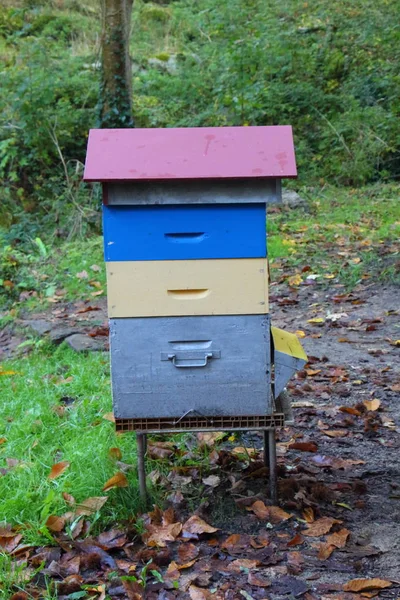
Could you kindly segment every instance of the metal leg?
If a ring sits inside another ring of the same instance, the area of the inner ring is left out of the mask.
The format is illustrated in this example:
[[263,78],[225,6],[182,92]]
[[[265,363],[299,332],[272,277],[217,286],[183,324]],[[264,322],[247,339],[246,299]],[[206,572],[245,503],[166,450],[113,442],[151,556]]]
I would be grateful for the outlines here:
[[269,468],[269,434],[268,430],[264,430],[263,432],[263,436],[264,440],[263,445],[264,450],[263,455],[264,466],[268,468]]
[[276,450],[275,429],[273,429],[268,431],[268,450],[269,460],[270,482],[270,496],[273,503],[277,503],[277,463]]
[[147,438],[146,434],[136,433],[137,443],[138,467],[138,474],[140,495],[142,500],[146,503],[147,497],[146,477],[145,468],[145,455],[147,443]]

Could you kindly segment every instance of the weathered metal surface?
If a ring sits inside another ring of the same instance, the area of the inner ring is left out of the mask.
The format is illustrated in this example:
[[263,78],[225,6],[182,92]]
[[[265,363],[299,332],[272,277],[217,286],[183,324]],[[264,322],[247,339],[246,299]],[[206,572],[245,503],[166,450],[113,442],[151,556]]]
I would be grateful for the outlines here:
[[273,344],[273,361],[275,366],[274,371],[274,394],[277,399],[283,391],[286,384],[296,371],[302,368],[307,361],[307,357],[296,335],[282,330],[275,327],[271,327],[271,331]]
[[84,176],[85,181],[148,180],[195,179],[293,177],[297,176],[292,131],[291,126],[267,126],[261,127],[170,128],[158,129],[94,129],[90,131]]
[[103,183],[103,203],[110,206],[121,205],[134,205],[207,204],[240,204],[281,202],[281,187],[279,179],[258,180],[242,179],[232,181],[222,179],[218,180],[193,180],[189,181],[172,180],[163,182],[153,181],[135,181]]
[[202,317],[110,319],[110,341],[114,412],[117,419],[151,418],[210,417],[214,416],[271,415],[270,380],[270,316],[245,315],[241,316],[220,316]]
[[167,261],[126,261],[106,263],[108,291],[108,313],[110,318],[172,316],[264,314],[268,312],[268,269],[266,259],[260,258],[242,259],[193,260]]
[[198,206],[127,206],[103,207],[104,252],[106,261],[131,261],[236,258],[266,257],[266,209],[264,204],[233,205]]

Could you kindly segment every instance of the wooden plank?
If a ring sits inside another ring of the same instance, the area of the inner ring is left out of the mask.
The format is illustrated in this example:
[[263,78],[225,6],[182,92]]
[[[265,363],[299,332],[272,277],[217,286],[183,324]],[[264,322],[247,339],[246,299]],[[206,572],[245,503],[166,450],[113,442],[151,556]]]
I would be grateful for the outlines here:
[[268,270],[266,258],[242,259],[192,260],[166,261],[126,261],[106,263],[108,291],[108,310],[110,318],[129,317],[254,314],[268,313]]
[[157,206],[129,206],[103,207],[104,252],[106,261],[129,261],[199,259],[237,258],[266,257],[266,204],[233,205]]
[[218,180],[168,181],[164,182],[150,181],[135,181],[103,183],[104,193],[103,202],[108,205],[134,205],[197,204],[268,203],[277,203],[281,201],[281,179],[256,180],[244,179],[232,181],[222,179]]
[[[266,415],[272,412],[270,393],[270,338],[269,315],[245,315],[241,316],[173,317],[110,319],[110,341],[114,414],[118,418],[180,417],[186,413],[190,416],[238,415]],[[214,356],[205,361],[206,353]]]
[[94,129],[90,130],[84,177],[84,181],[152,180],[188,179],[253,178],[274,178],[293,177],[297,176],[292,131],[291,126],[242,126],[240,127],[119,129]]

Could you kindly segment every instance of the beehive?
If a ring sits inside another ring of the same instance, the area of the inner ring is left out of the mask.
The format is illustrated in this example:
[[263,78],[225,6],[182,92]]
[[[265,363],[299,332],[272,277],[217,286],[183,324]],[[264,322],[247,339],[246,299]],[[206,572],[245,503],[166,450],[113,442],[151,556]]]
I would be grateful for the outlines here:
[[[276,418],[271,383],[275,386],[275,396],[282,390],[288,378],[306,359],[295,336],[271,328],[268,301],[268,270],[266,236],[267,203],[279,200],[281,178],[297,176],[291,128],[287,126],[272,127],[94,130],[90,132],[85,173],[85,181],[101,181],[103,189],[104,254],[106,259],[113,400],[117,429],[142,431],[210,428],[245,429],[273,427],[283,423]],[[274,361],[276,371],[274,380],[270,377]]]

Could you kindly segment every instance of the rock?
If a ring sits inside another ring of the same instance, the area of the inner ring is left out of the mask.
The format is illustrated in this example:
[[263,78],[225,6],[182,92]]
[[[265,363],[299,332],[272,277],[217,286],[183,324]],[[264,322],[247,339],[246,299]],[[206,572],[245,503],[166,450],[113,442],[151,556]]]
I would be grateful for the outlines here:
[[61,326],[56,326],[49,331],[49,338],[53,343],[58,344],[65,340],[67,338],[75,334],[79,333],[79,329],[75,327]]
[[76,333],[66,338],[65,341],[72,349],[78,352],[87,351],[101,351],[106,350],[106,346],[108,339],[97,340],[86,335],[78,333]]
[[178,68],[176,55],[170,55],[166,60],[158,58],[152,58],[148,59],[148,63],[151,67],[155,67],[172,75],[176,74],[178,72]]
[[301,197],[298,193],[293,190],[288,190],[284,189],[286,190],[282,190],[282,204],[289,207],[298,208],[303,208],[307,206],[307,201]]
[[35,319],[31,320],[24,320],[21,324],[28,326],[35,332],[39,335],[42,336],[50,331],[54,325],[52,322],[49,322],[43,319]]

